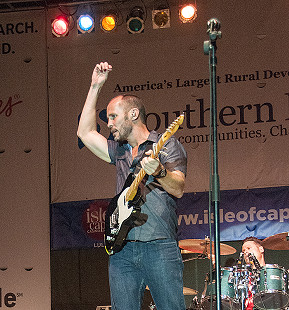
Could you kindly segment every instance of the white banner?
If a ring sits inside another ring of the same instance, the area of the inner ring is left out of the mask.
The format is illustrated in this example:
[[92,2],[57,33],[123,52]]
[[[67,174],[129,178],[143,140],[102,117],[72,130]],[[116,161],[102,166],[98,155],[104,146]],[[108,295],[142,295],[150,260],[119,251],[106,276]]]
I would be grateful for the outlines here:
[[[89,199],[113,197],[114,193],[114,168],[104,163],[85,149],[79,149],[76,136],[77,126],[77,119],[82,109],[90,83],[91,74],[95,64],[101,61],[108,61],[114,67],[101,93],[98,104],[98,123],[100,132],[108,138],[109,134],[104,121],[106,105],[112,97],[125,93],[134,93],[143,99],[147,108],[149,128],[163,132],[170,122],[180,113],[184,111],[185,119],[181,129],[176,134],[188,153],[188,171],[186,192],[196,192],[209,190],[209,115],[210,99],[209,74],[209,60],[203,51],[203,42],[210,39],[206,32],[206,23],[209,18],[217,16],[221,20],[223,38],[217,40],[217,83],[219,154],[219,169],[221,190],[283,186],[288,185],[289,175],[289,168],[286,157],[289,150],[288,138],[289,122],[288,56],[286,52],[289,43],[284,38],[284,24],[287,1],[278,1],[265,10],[266,1],[241,3],[236,1],[233,8],[230,1],[222,2],[222,6],[209,1],[208,7],[200,8],[197,20],[191,24],[182,24],[177,20],[177,7],[171,8],[171,28],[153,30],[148,20],[144,33],[136,35],[128,34],[123,24],[113,33],[103,33],[97,28],[94,33],[79,36],[74,30],[66,38],[49,38],[49,75],[52,160],[52,202],[75,201]],[[241,9],[246,4],[246,10]],[[51,16],[57,12],[51,11]]]
[[1,61],[0,108],[0,157],[1,165],[0,184],[1,190],[0,201],[1,207],[0,211],[1,225],[0,229],[1,251],[0,257],[1,265],[0,308],[5,308],[37,310],[41,309],[46,310],[51,309],[50,274],[49,211],[49,165],[47,72],[45,12],[39,10],[31,12],[0,13],[0,55]]

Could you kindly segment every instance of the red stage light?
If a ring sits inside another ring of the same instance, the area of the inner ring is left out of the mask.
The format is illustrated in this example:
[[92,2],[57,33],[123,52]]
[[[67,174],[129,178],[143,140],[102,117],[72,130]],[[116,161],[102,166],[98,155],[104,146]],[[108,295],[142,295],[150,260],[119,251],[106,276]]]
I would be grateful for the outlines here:
[[66,36],[68,34],[69,28],[69,23],[67,18],[63,16],[60,16],[56,18],[52,21],[51,27],[52,25],[52,32],[55,36],[60,37]]

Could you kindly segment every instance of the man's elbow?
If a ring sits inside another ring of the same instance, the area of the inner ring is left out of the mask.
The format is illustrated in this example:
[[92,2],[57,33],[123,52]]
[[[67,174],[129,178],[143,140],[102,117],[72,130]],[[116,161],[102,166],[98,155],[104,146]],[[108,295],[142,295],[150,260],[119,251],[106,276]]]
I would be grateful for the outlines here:
[[84,135],[82,131],[78,128],[77,133],[78,138],[80,138],[83,142],[84,136]]
[[180,185],[176,188],[175,189],[173,194],[176,198],[180,198],[182,197],[184,193],[184,189],[185,185],[183,181],[182,184],[178,184]]
[[174,196],[177,198],[181,198],[183,196],[184,192],[182,189],[181,191],[177,191]]

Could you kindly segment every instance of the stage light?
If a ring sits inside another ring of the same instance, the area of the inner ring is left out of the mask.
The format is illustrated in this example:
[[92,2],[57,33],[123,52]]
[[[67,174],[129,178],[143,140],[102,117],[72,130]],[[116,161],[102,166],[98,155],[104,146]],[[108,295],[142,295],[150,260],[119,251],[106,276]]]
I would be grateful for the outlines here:
[[191,4],[187,4],[185,5],[184,5],[180,8],[179,13],[180,20],[184,23],[187,23],[192,22],[196,19],[197,15],[197,10],[195,6]]
[[63,37],[67,35],[69,30],[69,22],[67,17],[63,16],[59,16],[53,20],[51,24],[52,29],[52,33],[57,37]]
[[109,12],[111,13],[107,13],[104,17],[101,18],[100,25],[102,30],[106,32],[109,32],[115,30],[117,25],[117,14],[114,12]]
[[153,10],[152,13],[152,17],[153,29],[163,28],[167,28],[170,27],[170,10],[168,9],[164,9],[160,10]]
[[133,34],[138,33],[142,33],[144,30],[144,12],[142,8],[137,6],[131,10],[129,15],[127,17],[127,28],[128,32]]
[[77,21],[77,25],[78,33],[89,33],[93,31],[95,26],[94,23],[94,18],[87,14],[79,16],[79,17]]

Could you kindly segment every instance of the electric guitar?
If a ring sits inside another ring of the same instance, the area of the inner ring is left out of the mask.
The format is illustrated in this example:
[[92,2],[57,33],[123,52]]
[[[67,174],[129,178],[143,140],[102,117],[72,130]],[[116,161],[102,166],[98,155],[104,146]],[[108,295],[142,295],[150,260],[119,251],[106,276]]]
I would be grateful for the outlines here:
[[[105,221],[105,246],[106,252],[110,255],[121,251],[127,241],[125,241],[129,231],[134,227],[143,225],[147,220],[148,216],[141,212],[141,205],[143,201],[140,192],[139,186],[146,173],[142,167],[135,177],[131,173],[128,177],[123,188],[122,192],[115,196],[111,201],[106,212]],[[157,143],[153,145],[153,151],[150,157],[152,158],[156,158],[167,140],[176,132],[183,121],[184,115],[182,114],[168,127]]]

